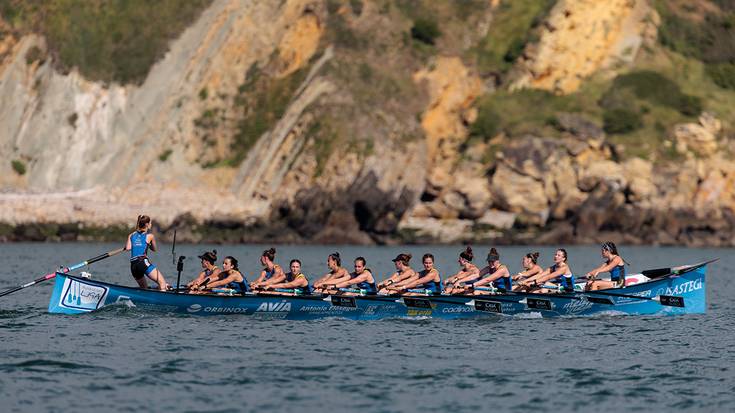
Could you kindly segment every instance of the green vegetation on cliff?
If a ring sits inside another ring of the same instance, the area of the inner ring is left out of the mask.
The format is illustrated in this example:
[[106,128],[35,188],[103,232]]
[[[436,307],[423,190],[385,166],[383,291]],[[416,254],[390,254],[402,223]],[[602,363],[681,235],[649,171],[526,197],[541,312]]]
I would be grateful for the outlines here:
[[36,32],[45,36],[50,54],[55,57],[55,64],[65,72],[76,66],[81,74],[89,79],[125,83],[139,83],[144,80],[152,65],[166,53],[170,41],[176,37],[194,21],[212,0],[0,0],[0,15],[17,30],[24,32]]
[[494,14],[490,27],[487,33],[474,50],[477,62],[478,70],[482,73],[494,73],[501,74],[507,72],[521,54],[527,44],[538,40],[534,33],[534,28],[541,23],[557,0],[514,0],[500,2],[498,9]]

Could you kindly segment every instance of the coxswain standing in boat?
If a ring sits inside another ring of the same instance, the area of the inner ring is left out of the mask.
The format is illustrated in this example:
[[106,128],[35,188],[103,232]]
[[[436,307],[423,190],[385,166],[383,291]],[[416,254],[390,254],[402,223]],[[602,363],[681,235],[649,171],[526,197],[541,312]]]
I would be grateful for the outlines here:
[[260,262],[264,267],[259,276],[250,286],[254,289],[261,289],[269,285],[281,283],[286,279],[285,274],[282,268],[274,262],[276,254],[276,248],[269,248],[261,253]]
[[211,281],[205,285],[201,285],[197,288],[201,290],[206,289],[211,290],[215,288],[222,287],[234,290],[234,293],[244,295],[244,293],[249,292],[250,288],[247,281],[238,268],[238,260],[231,256],[227,256],[223,261],[222,266],[222,271],[210,277]]
[[201,264],[202,270],[194,280],[187,284],[187,288],[191,290],[199,290],[208,285],[208,283],[216,279],[221,271],[221,269],[216,266],[217,258],[217,251],[215,248],[214,250],[205,252],[197,257],[201,260]]
[[[601,254],[605,261],[602,265],[587,273],[586,276],[588,280],[584,290],[591,291],[612,288],[619,288],[625,286],[625,261],[618,253],[616,245],[612,242],[607,241],[601,246]],[[596,279],[598,275],[603,272],[610,272],[610,281]]]
[[336,284],[341,283],[350,279],[349,271],[341,266],[341,258],[339,252],[334,252],[327,257],[327,265],[329,269],[329,272],[313,283],[313,289],[315,293],[329,294],[333,294],[338,292],[335,287]]
[[412,254],[402,253],[392,260],[397,271],[388,278],[377,285],[378,290],[378,294],[389,295],[398,293],[403,287],[405,285],[418,279],[418,274],[409,265]]
[[[559,249],[555,251],[554,260],[554,264],[550,267],[533,277],[529,278],[521,283],[526,291],[533,291],[542,293],[555,292],[574,292],[574,277],[568,263],[567,253],[565,249]],[[553,289],[544,288],[545,285],[553,286]]]
[[284,281],[280,283],[265,285],[264,290],[275,294],[284,295],[309,295],[311,291],[307,277],[301,272],[302,264],[300,260],[296,259],[292,259],[290,263],[290,272],[286,273],[285,276]]
[[512,290],[512,279],[508,268],[500,262],[500,257],[498,252],[495,248],[491,248],[486,259],[489,265],[480,270],[480,277],[485,277],[473,283],[466,293],[478,295],[482,295],[497,292],[507,292]]
[[[335,287],[342,295],[373,295],[377,294],[377,289],[375,280],[371,270],[366,267],[366,259],[363,257],[357,257],[354,261],[354,272],[350,273],[350,279],[340,282],[335,283]],[[357,290],[355,291],[342,291],[345,289],[352,290]]]
[[520,283],[535,276],[543,271],[543,269],[537,262],[539,256],[539,252],[535,252],[531,253],[528,253],[523,257],[522,262],[523,271],[520,272],[512,276],[512,280],[516,283],[513,287],[513,291],[517,291],[524,288]]
[[150,231],[152,224],[150,217],[145,215],[139,215],[137,219],[136,230],[128,236],[125,249],[131,251],[131,273],[138,284],[140,288],[148,289],[148,286],[145,278],[146,276],[157,284],[159,290],[166,291],[168,286],[161,272],[150,261],[147,256],[148,248],[153,251],[157,251],[157,246],[155,236]]
[[449,294],[461,294],[467,287],[467,285],[472,283],[480,278],[480,269],[471,262],[474,256],[471,247],[467,246],[465,250],[460,253],[458,260],[461,269],[455,274],[444,281],[445,287],[444,293]]
[[414,296],[418,296],[437,295],[441,294],[441,279],[439,271],[434,266],[434,256],[429,253],[423,255],[422,262],[424,269],[418,273],[418,277],[412,281],[403,283],[403,286],[397,289],[398,291],[403,293],[403,295]]

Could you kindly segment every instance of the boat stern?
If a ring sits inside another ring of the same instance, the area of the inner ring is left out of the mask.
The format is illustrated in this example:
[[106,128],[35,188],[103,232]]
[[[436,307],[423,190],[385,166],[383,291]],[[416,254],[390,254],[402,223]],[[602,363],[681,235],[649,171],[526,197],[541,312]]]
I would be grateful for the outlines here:
[[66,274],[56,272],[55,283],[49,303],[48,310],[49,313],[69,314],[80,314],[94,311],[102,307],[109,292],[109,288],[105,286],[85,281],[80,279],[68,277]]

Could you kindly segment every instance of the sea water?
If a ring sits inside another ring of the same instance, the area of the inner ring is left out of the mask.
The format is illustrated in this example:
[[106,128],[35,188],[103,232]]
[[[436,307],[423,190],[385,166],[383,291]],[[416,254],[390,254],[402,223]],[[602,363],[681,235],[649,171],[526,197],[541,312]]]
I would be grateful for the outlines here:
[[[0,298],[0,412],[90,412],[94,411],[215,412],[264,411],[309,412],[360,411],[368,412],[611,411],[735,411],[735,286],[733,249],[621,247],[621,253],[630,264],[629,272],[720,258],[707,272],[707,314],[669,317],[645,317],[606,315],[589,318],[544,319],[501,316],[469,320],[395,319],[372,321],[329,319],[314,321],[257,320],[238,315],[206,317],[151,314],[134,308],[116,307],[81,316],[52,315],[45,312],[53,280]],[[380,280],[394,271],[391,259],[401,252],[413,253],[412,267],[419,269],[423,253],[432,252],[442,276],[456,272],[460,246],[402,246],[380,247],[334,246],[277,246],[277,262],[286,267],[291,258],[302,259],[304,272],[313,279],[325,273],[327,254],[339,250],[348,269],[356,256],[363,256]],[[62,265],[71,265],[117,247],[109,244],[66,243],[62,244],[0,244],[0,290],[27,282]],[[200,268],[196,255],[216,247],[219,256],[235,255],[249,280],[259,272],[258,257],[267,246],[237,245],[179,245],[176,252],[187,256],[182,282],[191,280]],[[134,286],[127,256],[119,255],[85,268],[94,279]],[[573,273],[582,274],[601,263],[598,247],[567,247]],[[501,259],[515,273],[525,252],[539,250],[543,267],[550,265],[554,250],[549,247],[500,247]],[[169,245],[161,245],[163,251],[150,256],[172,285],[177,281]],[[476,246],[477,263],[481,263],[489,248]]]

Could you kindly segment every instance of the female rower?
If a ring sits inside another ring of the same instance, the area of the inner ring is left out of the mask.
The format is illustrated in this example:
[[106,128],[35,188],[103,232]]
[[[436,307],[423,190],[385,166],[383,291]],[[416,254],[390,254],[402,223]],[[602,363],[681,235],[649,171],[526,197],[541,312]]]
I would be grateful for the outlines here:
[[250,291],[250,288],[247,281],[238,268],[238,260],[231,256],[227,256],[223,261],[223,269],[217,275],[210,277],[213,280],[205,285],[200,285],[198,289],[211,289],[219,287],[223,287],[233,289],[238,294],[243,294]]
[[[584,290],[591,291],[609,288],[617,288],[625,286],[625,261],[618,253],[616,245],[612,242],[605,242],[601,248],[601,254],[605,261],[602,265],[587,273],[586,276],[588,280]],[[603,272],[610,272],[610,281],[596,279],[598,275]]]
[[478,281],[475,281],[472,286],[475,295],[487,294],[487,290],[500,290],[501,292],[512,291],[512,279],[508,268],[500,262],[499,254],[495,248],[491,248],[487,258],[488,265],[480,271],[480,276],[489,275]]
[[458,262],[461,268],[457,273],[445,280],[445,293],[450,294],[462,293],[466,288],[466,284],[470,284],[479,279],[480,275],[480,270],[471,262],[474,256],[471,247],[467,246],[465,250],[459,254]]
[[285,280],[285,274],[281,267],[274,263],[276,252],[276,248],[269,248],[261,253],[260,262],[264,267],[259,276],[250,286],[254,289],[261,289],[268,285],[280,283]]
[[327,260],[328,272],[313,284],[314,293],[336,293],[335,284],[341,283],[350,279],[350,274],[345,268],[341,267],[341,258],[339,252],[334,252],[328,256]]
[[388,295],[397,293],[404,285],[412,282],[418,279],[418,274],[408,265],[412,256],[411,254],[401,253],[392,260],[393,261],[397,271],[388,278],[377,285],[378,290],[378,294]]
[[357,257],[354,262],[354,272],[349,274],[350,279],[340,282],[335,283],[335,288],[339,290],[345,288],[360,290],[360,292],[347,291],[342,293],[345,295],[373,295],[377,294],[377,289],[374,277],[373,276],[371,270],[366,268],[366,259],[363,257]]
[[542,287],[547,284],[555,284],[554,287],[558,287],[562,289],[566,292],[574,291],[574,278],[571,270],[567,262],[567,253],[565,249],[558,249],[554,256],[554,265],[548,268],[535,276],[528,278],[520,284],[528,291],[538,291],[544,293],[551,291]]
[[216,280],[221,271],[215,264],[217,260],[217,250],[215,249],[211,251],[207,251],[197,257],[201,260],[202,270],[194,280],[187,284],[187,287],[192,290],[197,289],[202,289],[199,287],[207,286],[209,282]]
[[290,272],[286,273],[283,282],[267,285],[263,288],[268,291],[272,291],[276,294],[285,295],[307,295],[311,293],[311,289],[307,278],[301,271],[302,264],[300,260],[296,259],[292,259],[290,262]]
[[157,251],[157,246],[155,237],[150,231],[152,224],[150,217],[145,215],[139,215],[137,219],[136,230],[128,236],[125,249],[131,251],[131,274],[138,284],[140,288],[148,288],[145,275],[157,284],[159,290],[165,291],[168,286],[161,272],[148,260],[147,253],[149,248],[153,251]]
[[[512,280],[517,283],[519,283],[525,280],[529,279],[542,272],[543,270],[540,265],[536,264],[539,256],[539,252],[534,252],[532,253],[528,253],[523,257],[522,262],[523,271],[520,272],[512,276]],[[523,288],[521,285],[517,284],[513,286],[513,291],[518,290]]]
[[404,295],[416,295],[420,296],[425,295],[437,295],[441,293],[441,278],[438,270],[434,268],[434,256],[429,253],[423,255],[422,262],[424,269],[418,273],[418,277],[414,280],[410,282],[405,282],[399,290],[401,291],[405,291]]

